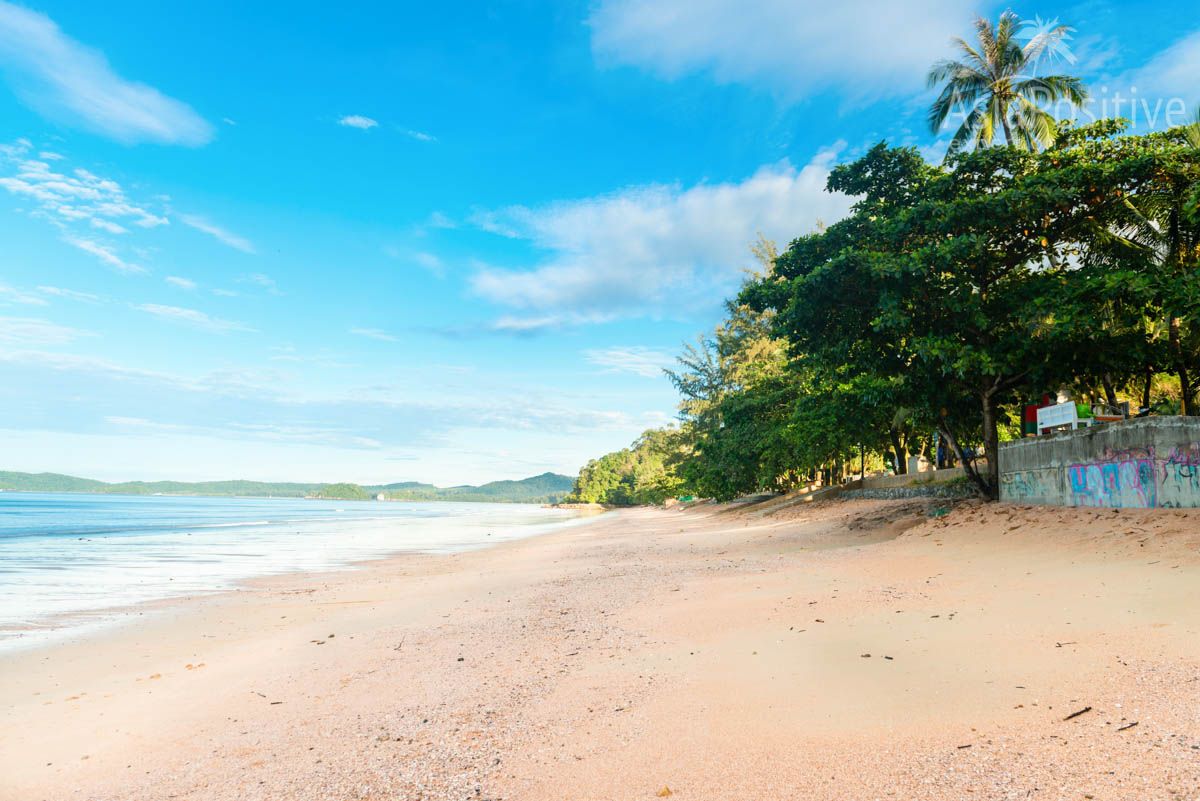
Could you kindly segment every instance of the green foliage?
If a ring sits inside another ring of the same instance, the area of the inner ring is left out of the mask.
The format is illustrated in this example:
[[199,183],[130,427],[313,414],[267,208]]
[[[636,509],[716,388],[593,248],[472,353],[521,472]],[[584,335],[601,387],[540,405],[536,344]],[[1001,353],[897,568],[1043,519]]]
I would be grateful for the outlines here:
[[322,499],[357,500],[367,500],[371,497],[364,488],[359,485],[351,483],[336,483],[323,486],[316,492],[315,497]]
[[630,448],[611,453],[590,461],[584,466],[575,482],[573,490],[563,501],[571,503],[594,503],[623,506],[642,504],[660,504],[668,498],[677,496],[681,492],[683,485],[675,470],[686,451],[686,437],[678,428],[648,430]]
[[[1129,137],[1121,120],[1076,127],[1059,125],[1047,149],[1004,147],[958,152],[943,166],[928,165],[916,150],[879,144],[860,159],[833,169],[827,187],[856,199],[848,218],[796,239],[781,255],[761,246],[769,256],[727,306],[727,318],[712,334],[687,347],[670,379],[681,393],[679,447],[663,463],[677,490],[722,500],[765,489],[785,490],[819,473],[836,481],[851,463],[877,453],[902,473],[907,454],[930,449],[933,433],[955,453],[982,496],[998,494],[998,443],[1020,435],[1019,404],[1068,387],[1078,398],[1113,402],[1136,391],[1147,411],[1196,414],[1200,380],[1200,149],[1191,143],[1196,127]],[[616,503],[639,503],[637,447],[591,462],[577,485],[577,494]]]

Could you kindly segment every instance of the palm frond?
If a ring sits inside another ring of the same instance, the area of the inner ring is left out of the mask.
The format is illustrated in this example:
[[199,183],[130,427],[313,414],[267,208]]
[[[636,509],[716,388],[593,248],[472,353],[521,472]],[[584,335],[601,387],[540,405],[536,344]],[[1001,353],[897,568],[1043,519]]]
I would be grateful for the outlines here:
[[994,67],[994,74],[998,76],[1014,76],[1018,74],[1024,69],[1026,62],[1022,48],[1016,41],[1015,36],[1021,25],[1020,19],[1014,12],[1006,11],[1001,16],[996,29],[996,36],[994,52],[992,56],[992,60]]
[[983,62],[990,65],[995,63],[997,50],[997,46],[995,30],[989,20],[983,17],[978,17],[975,22],[977,38],[981,46],[981,56]]
[[946,159],[948,160],[954,155],[965,149],[969,145],[977,142],[980,128],[984,122],[985,115],[981,107],[975,107],[967,116],[953,138],[947,150]]
[[1200,150],[1200,110],[1198,110],[1195,121],[1187,126],[1185,126],[1184,133],[1191,147]]
[[1082,106],[1089,99],[1089,92],[1081,79],[1071,76],[1054,75],[1029,78],[1014,86],[1014,91],[1021,96],[1035,102],[1054,102],[1065,98],[1075,106]]
[[1012,127],[1022,139],[1027,149],[1034,151],[1041,147],[1047,147],[1054,143],[1057,128],[1053,116],[1041,108],[1021,97],[1018,101],[1017,107],[1012,114]]
[[974,64],[974,68],[985,74],[989,72],[989,65],[986,57],[973,46],[964,39],[956,37],[952,40],[952,44],[960,50],[965,57],[968,63]]
[[931,131],[937,133],[944,124],[946,119],[955,108],[973,106],[986,91],[989,84],[987,77],[960,62],[946,61],[936,64],[930,74],[930,86],[945,82],[945,86],[939,96],[931,106],[927,118]]

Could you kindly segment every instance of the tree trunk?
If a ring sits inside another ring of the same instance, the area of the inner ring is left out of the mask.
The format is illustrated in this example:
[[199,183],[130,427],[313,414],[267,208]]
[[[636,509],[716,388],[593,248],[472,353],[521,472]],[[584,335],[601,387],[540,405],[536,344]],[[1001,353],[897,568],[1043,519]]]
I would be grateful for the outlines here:
[[994,394],[986,391],[982,397],[982,429],[984,452],[987,463],[987,474],[984,481],[985,487],[985,497],[990,500],[998,500],[999,496],[998,434],[997,415],[997,407]]
[[1147,365],[1145,369],[1145,378],[1142,402],[1139,412],[1139,417],[1143,414],[1149,415],[1152,399],[1152,387],[1154,371],[1152,366]]
[[901,439],[898,431],[891,429],[889,433],[893,446],[893,451],[895,463],[895,471],[897,475],[903,475],[907,473],[907,450]]
[[1175,364],[1175,370],[1180,382],[1181,400],[1181,414],[1185,416],[1191,416],[1196,414],[1194,395],[1194,388],[1191,383],[1190,369],[1184,354],[1181,339],[1181,318],[1172,317],[1169,324],[1169,341]]
[[1103,387],[1107,404],[1115,408],[1118,404],[1118,400],[1112,378],[1110,373],[1104,372],[1101,377]]
[[990,499],[985,481],[979,474],[973,459],[968,457],[953,434],[943,422],[939,422],[937,426],[938,430],[964,469],[969,479],[975,484],[976,490],[983,499]]

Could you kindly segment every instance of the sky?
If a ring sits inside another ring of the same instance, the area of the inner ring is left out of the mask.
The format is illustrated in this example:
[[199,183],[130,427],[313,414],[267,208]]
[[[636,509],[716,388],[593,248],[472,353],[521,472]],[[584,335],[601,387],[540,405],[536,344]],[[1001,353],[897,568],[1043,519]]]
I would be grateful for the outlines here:
[[[593,2],[204,2],[0,2],[0,469],[64,472],[103,479],[420,480],[445,485],[577,470],[583,463],[673,419],[677,398],[663,372],[686,342],[720,321],[723,303],[754,264],[749,247],[760,233],[781,245],[845,214],[851,200],[823,191],[828,171],[883,139],[940,160],[951,132],[927,130],[925,74],[980,12],[993,17],[1006,7],[995,3],[772,0],[597,0]],[[1139,129],[1162,127],[1200,99],[1200,23],[1190,2],[1085,1],[1012,6],[1025,19],[1058,20],[1075,28],[1060,64],[1088,81],[1100,116],[1139,110]]]

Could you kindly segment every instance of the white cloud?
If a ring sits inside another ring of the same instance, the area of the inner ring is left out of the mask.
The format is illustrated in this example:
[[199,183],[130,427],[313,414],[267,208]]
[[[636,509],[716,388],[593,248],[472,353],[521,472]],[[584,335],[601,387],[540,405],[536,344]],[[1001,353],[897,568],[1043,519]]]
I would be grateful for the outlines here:
[[762,85],[795,99],[834,89],[861,97],[916,94],[924,88],[924,76],[932,61],[947,53],[950,37],[966,34],[972,15],[960,0],[912,0],[906,3],[881,3],[876,0],[843,0],[834,4],[817,0],[762,0],[752,3],[730,0],[601,0],[590,17],[593,50],[601,64],[639,66],[671,80],[693,72],[707,72],[720,82]]
[[5,65],[16,90],[26,102],[49,116],[70,121],[124,143],[153,142],[168,144],[201,145],[212,139],[213,128],[186,104],[167,96],[150,86],[124,79],[113,71],[103,54],[70,38],[46,15],[0,0],[0,64]]
[[362,130],[368,130],[378,126],[378,122],[371,118],[360,115],[347,115],[338,120],[338,124],[347,127],[356,128]]
[[274,295],[281,294],[276,282],[270,276],[260,273],[253,273],[241,277],[237,281],[259,287]]
[[445,276],[445,266],[441,259],[434,254],[426,252],[418,252],[413,256],[416,263],[429,272],[439,277]]
[[1200,88],[1195,77],[1200,74],[1200,29],[1157,53],[1150,61],[1138,68],[1092,86],[1092,96],[1087,112],[1098,117],[1121,117],[1132,120],[1136,128],[1160,129],[1192,122],[1200,98]]
[[204,330],[217,333],[240,332],[251,332],[255,330],[239,322],[212,317],[205,313],[197,310],[175,306],[155,304],[140,304],[134,308],[162,319],[180,323]]
[[117,254],[111,246],[102,244],[93,240],[71,236],[66,236],[63,241],[81,250],[94,256],[102,262],[124,273],[131,274],[143,274],[148,271],[139,265],[127,261]]
[[198,215],[185,214],[178,217],[186,225],[211,236],[220,242],[230,247],[248,254],[256,253],[254,245],[248,240],[221,227]]
[[430,134],[417,130],[411,129],[407,129],[403,132],[411,138],[418,141],[430,143],[437,142],[437,138]]
[[165,282],[183,290],[192,291],[198,287],[198,284],[193,280],[178,276],[168,276],[164,279]]
[[99,296],[91,293],[84,292],[53,286],[37,286],[38,291],[47,295],[73,300],[91,303],[96,303],[102,300]]
[[128,229],[121,225],[102,218],[91,218],[90,223],[93,227],[112,234],[123,234],[128,233]]
[[662,377],[664,369],[673,364],[675,358],[669,353],[640,346],[616,347],[604,349],[589,350],[585,354],[586,359],[591,363],[603,368],[606,372],[627,373],[649,378],[657,378]]
[[518,207],[480,216],[480,225],[521,238],[550,253],[549,259],[529,270],[507,270],[487,266],[474,275],[471,286],[478,295],[498,304],[560,316],[564,314],[642,314],[707,303],[731,290],[752,261],[749,248],[759,232],[783,246],[797,236],[811,231],[819,219],[831,223],[847,213],[851,200],[825,191],[827,176],[838,149],[824,150],[800,170],[786,163],[760,168],[754,175],[738,183],[703,184],[686,189],[676,186],[653,185],[630,188],[608,195],[534,209]]
[[55,171],[46,159],[30,157],[31,142],[20,140],[13,145],[0,146],[0,163],[6,168],[0,178],[0,187],[15,195],[29,198],[37,204],[35,215],[64,230],[70,225],[88,223],[93,228],[116,234],[128,233],[128,229],[122,223],[129,223],[142,228],[151,228],[168,224],[167,218],[130,201],[118,181],[99,176],[83,168]]
[[356,327],[349,330],[352,335],[359,336],[385,342],[395,342],[399,340],[394,336],[381,329]]
[[32,347],[44,347],[67,344],[85,336],[92,336],[92,333],[54,323],[43,319],[16,317],[0,317],[0,343],[11,346]]
[[42,306],[47,305],[47,301],[43,298],[37,295],[21,291],[0,282],[0,305],[9,305],[13,304]]
[[561,312],[537,315],[503,315],[490,324],[486,330],[491,333],[517,335],[537,335],[585,325],[609,322],[615,318],[612,314],[604,313]]

